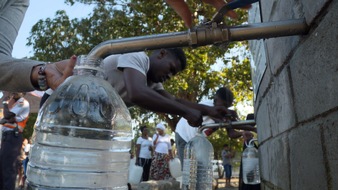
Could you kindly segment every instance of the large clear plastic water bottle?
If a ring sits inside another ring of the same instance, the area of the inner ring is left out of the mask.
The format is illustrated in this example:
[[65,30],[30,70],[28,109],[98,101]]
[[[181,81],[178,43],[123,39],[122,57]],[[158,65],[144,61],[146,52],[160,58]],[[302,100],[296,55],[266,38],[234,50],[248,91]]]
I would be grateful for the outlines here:
[[189,141],[185,147],[184,154],[182,181],[182,186],[183,190],[212,190],[213,173],[212,168],[212,162],[214,154],[213,146],[206,138],[206,137],[201,134],[197,134],[196,136]]
[[259,161],[258,150],[254,147],[254,143],[253,143],[255,139],[253,139],[247,144],[247,148],[243,151],[242,155],[242,159],[243,179],[243,183],[253,185],[261,183],[260,182],[260,178]]
[[27,177],[29,189],[93,189],[122,190],[127,189],[128,172],[130,156],[129,151],[131,147],[132,131],[131,120],[129,112],[121,98],[108,82],[104,80],[104,73],[102,69],[102,60],[89,58],[85,56],[79,56],[76,66],[74,70],[74,75],[66,79],[64,83],[58,87],[48,99],[40,110],[35,128],[35,137],[33,146],[31,151]]

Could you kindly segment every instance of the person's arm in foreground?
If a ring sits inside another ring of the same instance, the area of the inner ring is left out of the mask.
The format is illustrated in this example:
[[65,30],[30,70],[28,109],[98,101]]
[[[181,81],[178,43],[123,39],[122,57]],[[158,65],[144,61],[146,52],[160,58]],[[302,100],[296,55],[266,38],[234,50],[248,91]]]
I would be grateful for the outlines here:
[[[45,64],[39,62],[35,62],[31,60],[27,61],[18,59],[13,59],[14,62],[6,63],[0,63],[0,74],[3,74],[0,81],[1,90],[7,91],[18,92],[24,92],[36,90],[40,90],[38,83],[38,73],[41,68]],[[45,65],[45,73],[47,85],[48,88],[56,89],[65,79],[73,74],[73,69],[75,65],[76,61],[76,56],[72,56],[71,60],[64,60],[56,63],[50,64]],[[4,69],[8,72],[3,73]]]
[[[26,59],[16,59],[12,57],[12,50],[27,9],[29,5],[29,1],[16,1],[4,1],[8,3],[0,3],[0,66],[0,90],[15,92],[26,92],[36,90],[40,90],[38,84],[38,72],[41,66],[45,63],[43,62]],[[58,73],[53,64],[47,65],[45,71],[48,86],[54,89],[63,82],[63,80],[72,74],[72,69],[75,64],[75,60],[71,59],[68,66],[69,66],[64,73]]]

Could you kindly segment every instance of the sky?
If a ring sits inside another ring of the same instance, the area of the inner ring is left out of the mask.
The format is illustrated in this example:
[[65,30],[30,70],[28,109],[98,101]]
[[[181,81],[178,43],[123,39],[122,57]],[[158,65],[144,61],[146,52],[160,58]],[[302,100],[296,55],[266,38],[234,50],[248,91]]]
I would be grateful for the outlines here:
[[70,19],[77,18],[85,17],[92,12],[92,6],[82,4],[78,3],[72,6],[66,5],[63,0],[30,0],[30,5],[27,11],[23,22],[19,31],[19,33],[13,48],[13,52],[12,56],[16,58],[21,58],[33,55],[33,50],[31,47],[27,47],[26,45],[29,34],[33,25],[37,23],[41,19],[54,18],[55,14],[57,10],[65,10]]

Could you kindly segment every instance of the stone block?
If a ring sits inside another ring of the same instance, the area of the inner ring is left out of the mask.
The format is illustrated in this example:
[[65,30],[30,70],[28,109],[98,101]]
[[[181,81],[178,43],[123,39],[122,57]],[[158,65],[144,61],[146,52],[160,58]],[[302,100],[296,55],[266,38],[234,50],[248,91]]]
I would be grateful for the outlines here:
[[[261,4],[262,8],[263,21],[266,22],[286,20],[303,18],[301,9],[301,5],[298,1],[290,0],[262,0]],[[273,74],[276,74],[285,63],[288,57],[292,51],[300,41],[300,36],[289,36],[287,37],[270,38],[266,40],[266,44],[268,60],[270,64],[271,70]]]
[[[310,1],[309,3],[309,0],[300,0],[300,1],[302,4],[304,13],[307,23],[311,23],[314,19],[316,17],[326,4],[330,3],[334,3],[334,0],[322,0]],[[334,9],[333,11],[335,11]]]
[[327,175],[327,179],[326,183],[328,184],[330,190],[331,189],[338,189],[338,153],[337,149],[338,141],[338,115],[337,111],[334,111],[324,120],[323,125],[323,141],[325,144],[325,151],[324,155],[326,164],[328,166],[329,170]]
[[[260,102],[265,98],[266,94],[269,89],[270,88],[273,76],[271,74],[269,64],[267,64],[267,67],[264,72],[260,82],[258,86],[258,89],[255,95],[255,109],[258,105],[259,107]],[[268,60],[267,61],[268,63]]]
[[250,40],[249,43],[249,47],[252,55],[251,58],[251,62],[252,80],[254,92],[254,98],[256,99],[259,89],[260,84],[263,77],[266,71],[267,65],[266,55],[265,52],[266,52],[264,44],[264,40]]
[[271,21],[276,21],[294,19],[303,18],[304,16],[303,17],[302,3],[301,5],[298,1],[292,0],[263,0],[261,1],[263,20],[264,22]]
[[294,93],[295,110],[297,115],[298,121],[306,120],[331,109],[338,105],[338,88],[336,87],[338,83],[338,66],[337,62],[338,58],[338,48],[337,44],[338,38],[338,10],[338,2],[336,1],[333,5],[332,10],[323,19],[317,28],[308,36],[307,40],[298,47],[289,63],[291,72],[291,77]]
[[[289,161],[289,148],[287,134],[284,134],[274,138],[269,139],[268,141],[260,145],[259,149],[260,153],[260,161],[261,177],[263,181],[268,181],[270,186],[274,187],[274,189],[289,189],[290,184],[289,180],[290,176]],[[265,186],[265,189],[270,189],[269,187]]]
[[325,169],[323,151],[322,146],[323,146],[321,138],[321,131],[320,127],[323,121],[315,121],[310,123],[300,126],[290,132],[289,137],[290,153],[291,187],[290,189],[328,189],[327,184],[325,183],[327,175]]
[[256,117],[255,119],[257,124],[258,140],[260,142],[262,142],[271,137],[271,125],[268,107],[267,104],[267,99],[260,104],[259,109],[255,111],[256,115]]
[[248,14],[248,22],[251,23],[260,23],[261,21],[260,12],[259,3],[255,3],[251,5],[253,6],[251,7],[253,8],[249,9]]
[[288,37],[271,38],[266,40],[267,56],[268,56],[272,74],[274,75],[278,74],[278,71],[284,69],[285,65],[288,60],[288,58],[292,52],[298,44],[301,38],[300,36],[286,36]]
[[270,147],[269,142],[264,142],[266,143],[259,144],[259,152],[260,160],[259,158],[260,166],[260,170],[261,180],[264,181],[269,181],[270,179],[270,175],[271,171],[270,164],[271,159],[270,156]]
[[266,98],[268,103],[268,107],[270,119],[271,126],[272,136],[275,136],[289,129],[295,125],[296,120],[295,120],[293,100],[291,99],[293,98],[290,86],[289,76],[287,67],[275,79],[268,93]]

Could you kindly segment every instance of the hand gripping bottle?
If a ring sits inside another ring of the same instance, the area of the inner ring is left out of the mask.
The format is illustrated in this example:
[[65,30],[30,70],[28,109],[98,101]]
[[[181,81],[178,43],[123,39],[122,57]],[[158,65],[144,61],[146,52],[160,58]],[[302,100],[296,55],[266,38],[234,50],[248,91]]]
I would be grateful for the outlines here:
[[131,120],[129,112],[121,98],[108,82],[104,80],[104,72],[102,68],[102,60],[91,58],[84,56],[79,56],[74,71],[74,75],[66,79],[64,83],[58,87],[48,99],[40,110],[35,126],[35,140],[31,151],[27,177],[28,185],[28,189],[91,189],[122,190],[128,189],[127,186],[129,162],[130,158],[129,151],[131,147],[132,131]]
[[246,184],[254,185],[260,183],[260,176],[259,163],[258,150],[254,147],[254,143],[252,142],[256,139],[251,139],[247,145],[247,148],[243,151],[242,155],[243,181]]
[[182,186],[183,190],[212,190],[213,173],[212,168],[212,163],[214,152],[212,144],[201,134],[197,134],[196,136],[189,141],[185,147],[184,154],[183,168],[182,181]]

